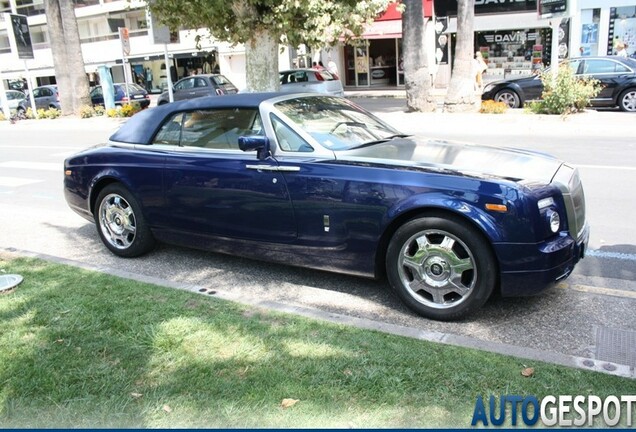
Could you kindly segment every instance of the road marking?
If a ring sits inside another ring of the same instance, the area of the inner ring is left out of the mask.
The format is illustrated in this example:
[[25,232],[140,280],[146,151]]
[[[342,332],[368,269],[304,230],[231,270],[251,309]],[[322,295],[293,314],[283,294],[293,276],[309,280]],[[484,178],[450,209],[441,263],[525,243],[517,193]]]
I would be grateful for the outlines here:
[[556,286],[559,288],[566,289],[570,289],[576,291],[594,294],[632,299],[636,299],[636,292],[616,289],[597,287],[578,284],[573,284],[561,283]]
[[13,187],[25,186],[26,185],[38,183],[44,180],[29,179],[13,177],[0,177],[0,186]]
[[57,171],[62,172],[63,168],[62,163],[29,162],[23,161],[9,161],[5,162],[0,162],[0,167],[6,168],[21,169],[38,170]]
[[615,166],[593,165],[581,165],[577,164],[576,167],[581,168],[602,169],[623,170],[636,171],[636,167],[624,166]]
[[586,256],[590,256],[603,258],[607,258],[625,260],[636,261],[636,254],[632,254],[616,252],[611,252],[596,250],[586,250]]

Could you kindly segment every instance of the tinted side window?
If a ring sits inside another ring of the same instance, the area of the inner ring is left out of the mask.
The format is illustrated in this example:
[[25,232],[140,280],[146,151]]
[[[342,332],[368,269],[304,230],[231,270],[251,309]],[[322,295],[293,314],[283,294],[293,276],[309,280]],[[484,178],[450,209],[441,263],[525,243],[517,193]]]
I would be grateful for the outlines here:
[[185,113],[181,141],[181,145],[213,149],[232,150],[239,150],[238,141],[239,136],[262,134],[260,117],[256,109],[219,109],[217,110],[202,110]]
[[609,60],[585,60],[584,74],[602,74],[615,73],[617,63]]
[[196,78],[195,81],[195,87],[207,87],[208,85],[206,81],[202,78]]
[[35,89],[34,88],[33,93],[34,98],[37,98],[42,96],[41,90],[43,89]]
[[153,140],[152,144],[171,145],[177,146],[180,144],[181,134],[181,129],[183,117],[183,113],[178,113],[172,117],[165,123],[163,125]]

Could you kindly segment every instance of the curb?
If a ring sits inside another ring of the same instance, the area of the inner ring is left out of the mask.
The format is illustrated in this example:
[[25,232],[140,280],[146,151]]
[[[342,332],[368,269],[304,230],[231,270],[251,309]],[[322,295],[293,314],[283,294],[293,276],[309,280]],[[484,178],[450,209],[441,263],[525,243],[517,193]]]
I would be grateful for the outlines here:
[[201,285],[179,283],[158,278],[115,269],[110,267],[96,266],[69,259],[12,248],[0,248],[0,253],[16,256],[36,258],[55,263],[67,265],[132,280],[190,292],[201,295],[213,296],[221,299],[280,312],[288,313],[318,320],[420,340],[453,346],[473,349],[584,370],[593,371],[626,378],[636,379],[636,370],[632,370],[630,366],[592,359],[496,342],[486,341],[470,337],[441,332],[424,330],[340,314],[327,312],[312,308],[289,305],[277,302],[256,300],[239,295],[210,289]]

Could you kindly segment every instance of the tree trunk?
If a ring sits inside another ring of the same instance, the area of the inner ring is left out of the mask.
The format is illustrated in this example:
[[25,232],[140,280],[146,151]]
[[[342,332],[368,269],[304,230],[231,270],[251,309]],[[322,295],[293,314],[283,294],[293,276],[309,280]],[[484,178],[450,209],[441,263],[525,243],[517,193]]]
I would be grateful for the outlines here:
[[256,92],[279,91],[278,51],[279,47],[279,41],[273,37],[271,33],[266,30],[256,30],[251,40],[245,45],[246,51],[246,92]]
[[76,17],[74,10],[74,3],[70,1],[60,1],[60,7],[64,28],[64,34],[68,63],[69,76],[71,84],[73,100],[73,113],[78,114],[81,107],[86,105],[91,106],[91,100],[89,94],[89,84],[85,69]]
[[473,29],[474,21],[474,8],[475,0],[458,0],[457,25],[457,35],[455,53],[451,79],[444,105],[444,110],[450,112],[475,112],[479,110],[480,104],[480,96],[475,88],[476,82],[473,64],[474,60],[474,33]]
[[402,16],[403,36],[403,55],[405,78],[405,85],[407,100],[407,107],[409,111],[419,111],[430,112],[436,110],[436,102],[430,93],[431,85],[431,80],[428,68],[428,61],[425,40],[425,27],[421,0],[403,0],[405,10]]
[[60,5],[58,0],[45,0],[44,3],[47,22],[49,40],[52,53],[56,80],[62,113],[62,115],[68,115],[73,113],[73,100],[72,87],[68,67],[68,59],[64,34],[64,28],[61,14]]

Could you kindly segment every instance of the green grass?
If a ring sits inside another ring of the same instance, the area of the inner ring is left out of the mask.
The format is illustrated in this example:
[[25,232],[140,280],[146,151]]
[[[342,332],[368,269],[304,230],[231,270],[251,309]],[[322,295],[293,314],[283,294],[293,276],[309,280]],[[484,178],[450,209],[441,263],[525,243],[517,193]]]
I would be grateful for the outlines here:
[[[477,395],[519,394],[524,395],[595,394],[601,396],[635,393],[634,380],[496,355],[331,324],[244,306],[192,293],[141,283],[33,259],[0,258],[0,272],[22,274],[24,281],[15,291],[0,296],[0,428],[141,427],[469,427]],[[526,366],[535,367],[535,374],[529,379],[519,373]],[[288,409],[280,406],[286,397],[300,401]]]

